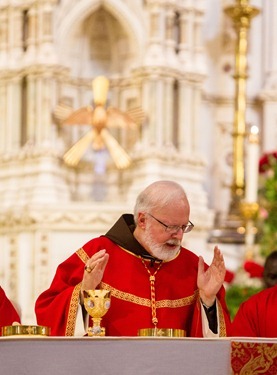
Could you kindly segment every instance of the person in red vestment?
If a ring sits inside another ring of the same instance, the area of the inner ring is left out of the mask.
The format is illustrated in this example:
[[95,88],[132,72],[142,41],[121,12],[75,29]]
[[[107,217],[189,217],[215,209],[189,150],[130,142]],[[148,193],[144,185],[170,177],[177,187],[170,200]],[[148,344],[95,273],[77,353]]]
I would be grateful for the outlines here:
[[134,214],[124,214],[106,234],[91,240],[59,265],[50,287],[38,297],[35,306],[37,324],[51,327],[51,335],[58,336],[84,335],[91,324],[83,306],[83,291],[91,289],[106,289],[111,291],[111,307],[102,319],[101,325],[106,328],[106,336],[137,336],[140,329],[149,328],[183,329],[189,337],[212,337],[227,336],[230,324],[229,314],[225,301],[225,290],[223,286],[226,269],[221,251],[215,246],[213,259],[210,266],[206,265],[202,257],[181,246],[182,236],[193,228],[193,224],[189,221],[190,207],[186,194],[180,185],[171,181],[156,181],[139,194],[134,209]]
[[266,289],[263,290],[252,296],[242,304],[238,310],[232,323],[231,334],[233,336],[260,337],[277,337],[276,309],[277,303],[277,251],[275,250],[267,256],[262,274],[263,282]]
[[[13,305],[6,295],[1,286],[0,288],[0,327],[11,325],[15,322],[20,323],[20,318],[18,313]],[[1,334],[1,328],[0,330],[0,336]]]
[[277,304],[277,285],[267,288],[252,296],[246,301],[242,303],[233,321],[231,331],[232,336],[254,337],[277,338],[277,332],[276,308]]
[[266,288],[271,287],[277,284],[277,250],[273,250],[267,257],[265,261],[263,273],[262,275],[264,284]]

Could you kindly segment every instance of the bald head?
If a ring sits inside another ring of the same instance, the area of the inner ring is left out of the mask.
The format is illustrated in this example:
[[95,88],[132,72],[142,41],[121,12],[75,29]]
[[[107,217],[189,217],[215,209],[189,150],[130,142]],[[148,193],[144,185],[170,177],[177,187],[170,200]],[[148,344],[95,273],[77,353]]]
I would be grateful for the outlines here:
[[176,204],[184,204],[187,209],[189,215],[190,208],[188,200],[185,192],[181,185],[173,181],[161,180],[162,181],[157,181],[151,184],[147,187],[138,195],[134,209],[134,219],[137,223],[138,212],[147,212],[162,208],[167,206],[172,203],[176,202]]

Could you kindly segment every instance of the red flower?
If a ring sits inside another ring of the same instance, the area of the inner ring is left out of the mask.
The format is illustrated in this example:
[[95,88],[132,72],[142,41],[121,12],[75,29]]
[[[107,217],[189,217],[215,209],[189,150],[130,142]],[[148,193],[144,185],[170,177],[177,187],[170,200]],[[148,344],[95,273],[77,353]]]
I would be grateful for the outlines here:
[[244,266],[244,270],[250,274],[250,278],[258,277],[256,278],[262,278],[263,274],[264,267],[257,263],[253,261],[245,261]]
[[263,173],[270,167],[271,163],[271,159],[275,158],[276,160],[277,158],[277,151],[272,151],[274,152],[270,152],[263,154],[264,155],[260,158],[259,163],[259,173]]
[[226,271],[225,277],[224,281],[228,283],[231,283],[233,280],[235,275],[234,272],[227,270]]

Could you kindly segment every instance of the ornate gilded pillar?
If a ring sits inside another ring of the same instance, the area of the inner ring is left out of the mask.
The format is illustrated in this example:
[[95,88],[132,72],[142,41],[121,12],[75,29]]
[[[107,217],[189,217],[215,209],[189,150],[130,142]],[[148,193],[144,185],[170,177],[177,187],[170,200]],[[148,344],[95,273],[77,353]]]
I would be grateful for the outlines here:
[[231,200],[231,211],[235,212],[239,209],[239,204],[244,193],[244,180],[245,176],[244,165],[244,146],[246,127],[246,90],[247,68],[247,55],[248,35],[251,19],[259,13],[258,9],[249,5],[247,0],[236,0],[236,4],[225,8],[225,12],[232,20],[237,37],[235,55],[235,71],[234,75],[235,85],[235,107],[233,129],[233,180],[231,190],[232,195]]
[[210,242],[233,243],[241,244],[245,243],[245,219],[248,220],[243,202],[245,186],[245,170],[244,166],[245,160],[246,113],[246,99],[247,59],[248,32],[252,18],[259,13],[258,9],[249,5],[248,0],[236,0],[235,4],[225,8],[225,13],[232,19],[234,28],[236,33],[235,60],[234,78],[235,82],[234,110],[233,131],[232,135],[233,139],[232,167],[233,167],[232,183],[230,187],[231,193],[231,200],[228,214],[223,223],[220,223],[220,228],[215,230],[210,239]]

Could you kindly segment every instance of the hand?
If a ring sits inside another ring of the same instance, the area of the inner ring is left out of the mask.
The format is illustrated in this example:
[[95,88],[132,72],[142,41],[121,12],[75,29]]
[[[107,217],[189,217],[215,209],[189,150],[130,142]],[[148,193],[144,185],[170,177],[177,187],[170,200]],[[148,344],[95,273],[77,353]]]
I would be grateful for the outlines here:
[[97,287],[101,281],[109,258],[109,254],[107,254],[105,249],[103,249],[93,255],[86,263],[87,270],[84,271],[83,280],[82,279],[81,293],[83,290],[96,289]]
[[226,270],[223,256],[221,252],[217,246],[215,246],[214,251],[214,256],[211,264],[205,272],[204,267],[204,260],[202,256],[199,256],[198,271],[197,281],[197,285],[199,289],[199,293],[200,297],[204,304],[208,306],[212,306],[216,299],[216,295],[223,284],[225,276]]

